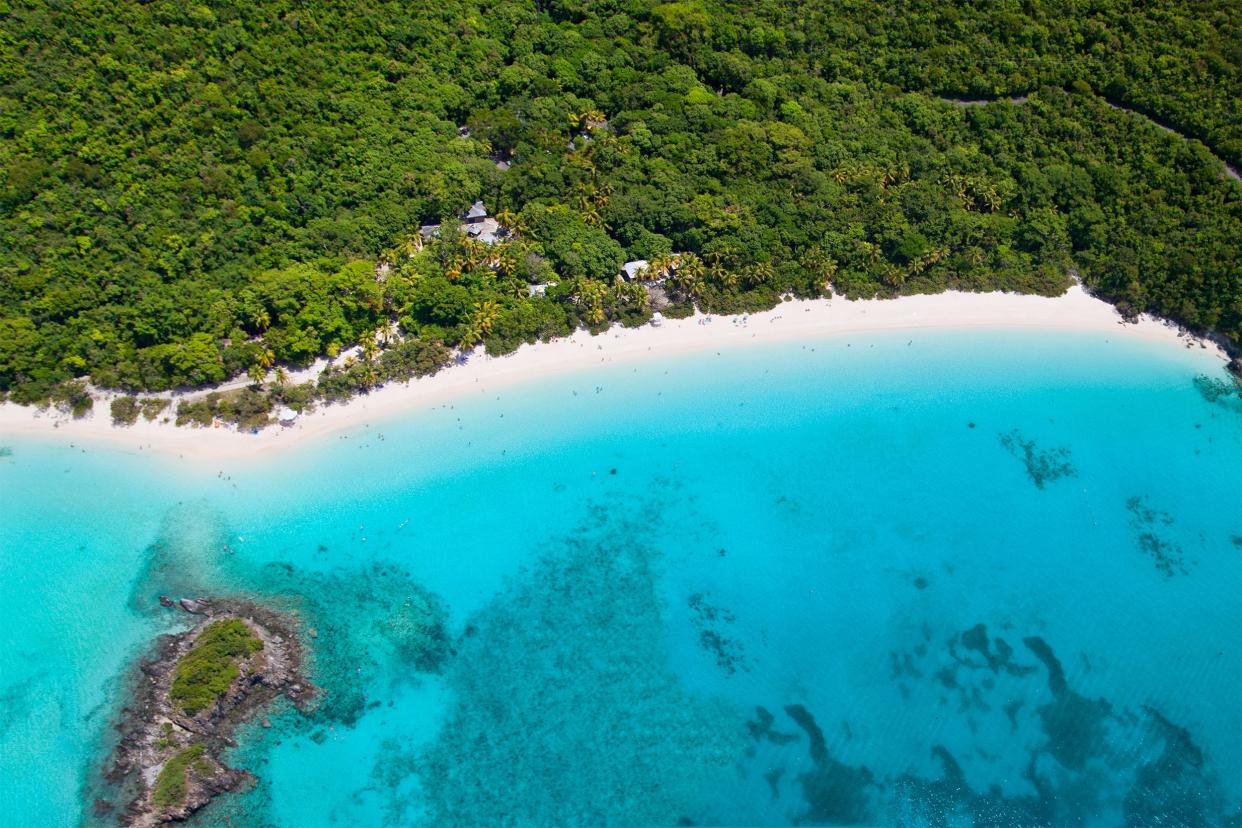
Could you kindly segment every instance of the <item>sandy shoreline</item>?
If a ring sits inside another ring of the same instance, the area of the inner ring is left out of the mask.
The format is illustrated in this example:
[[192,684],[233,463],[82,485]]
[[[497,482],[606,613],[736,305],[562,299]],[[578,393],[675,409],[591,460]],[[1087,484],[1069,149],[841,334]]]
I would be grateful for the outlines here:
[[1213,343],[1190,339],[1171,324],[1145,317],[1138,324],[1123,324],[1112,305],[1093,298],[1076,286],[1057,298],[998,293],[951,293],[854,302],[838,298],[787,302],[772,310],[745,317],[693,317],[635,329],[614,328],[596,337],[582,330],[565,339],[525,346],[504,357],[487,357],[480,352],[434,376],[387,386],[343,404],[323,407],[288,427],[272,426],[254,435],[225,428],[191,428],[141,420],[131,427],[112,426],[107,401],[97,401],[91,414],[78,421],[54,412],[7,403],[0,406],[0,444],[10,437],[31,436],[67,442],[106,443],[119,448],[203,460],[265,456],[325,435],[434,406],[464,396],[554,375],[588,371],[594,366],[654,358],[662,359],[721,346],[796,341],[875,331],[933,329],[1009,328],[1104,332],[1179,345],[1202,344],[1224,363],[1228,357]]

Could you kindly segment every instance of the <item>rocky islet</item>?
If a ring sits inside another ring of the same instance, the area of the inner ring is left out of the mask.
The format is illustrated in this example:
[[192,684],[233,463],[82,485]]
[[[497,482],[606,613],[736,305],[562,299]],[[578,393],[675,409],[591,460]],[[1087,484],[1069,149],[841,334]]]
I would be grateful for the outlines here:
[[[92,809],[96,818],[115,816],[117,823],[134,826],[156,826],[184,820],[222,793],[243,789],[254,781],[249,772],[227,766],[222,753],[234,745],[233,732],[281,695],[303,711],[313,706],[318,691],[304,676],[304,653],[297,619],[244,600],[183,598],[177,601],[161,595],[160,605],[194,616],[195,624],[183,632],[159,636],[151,654],[137,665],[117,728],[119,736],[103,776],[110,796],[96,798]],[[193,703],[187,702],[183,688],[204,676],[204,664],[214,682],[201,688]]]

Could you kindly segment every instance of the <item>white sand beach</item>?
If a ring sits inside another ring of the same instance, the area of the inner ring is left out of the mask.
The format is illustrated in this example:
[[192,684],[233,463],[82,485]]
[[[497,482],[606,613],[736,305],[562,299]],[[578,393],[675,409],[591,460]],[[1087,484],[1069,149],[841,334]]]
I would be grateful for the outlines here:
[[1171,346],[1206,348],[1226,363],[1226,354],[1213,343],[1188,336],[1170,323],[1145,317],[1136,324],[1124,324],[1113,307],[1075,287],[1056,299],[1018,294],[950,292],[885,300],[850,301],[842,298],[789,301],[772,310],[743,317],[697,316],[634,329],[616,327],[596,337],[583,330],[560,340],[526,346],[507,356],[490,357],[477,350],[464,364],[455,365],[433,376],[401,384],[391,384],[344,404],[325,406],[302,416],[291,426],[273,426],[251,435],[228,428],[194,428],[141,420],[131,427],[112,426],[107,399],[97,401],[91,414],[77,421],[59,412],[9,404],[0,405],[0,440],[26,435],[84,444],[106,442],[123,449],[168,454],[188,460],[257,457],[288,450],[308,440],[463,397],[551,375],[585,371],[602,364],[671,357],[681,353],[758,343],[788,342],[878,331],[933,329],[1012,328],[1077,331],[1092,330],[1167,342]]

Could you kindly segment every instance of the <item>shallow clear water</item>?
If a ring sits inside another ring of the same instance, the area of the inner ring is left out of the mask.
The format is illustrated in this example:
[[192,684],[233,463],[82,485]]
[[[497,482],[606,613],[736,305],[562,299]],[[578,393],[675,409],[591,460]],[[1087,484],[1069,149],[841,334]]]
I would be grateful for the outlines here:
[[[231,759],[261,778],[254,791],[212,803],[199,824],[649,825],[666,824],[1220,824],[1242,811],[1242,410],[1204,399],[1191,380],[1216,364],[1199,352],[1090,335],[983,332],[857,336],[642,362],[495,392],[337,436],[278,459],[187,468],[180,460],[13,440],[0,463],[0,809],[5,824],[67,824],[88,817],[128,665],[158,632],[185,621],[158,608],[155,595],[251,592],[300,612],[315,629],[315,677],[329,693],[315,716],[276,710],[271,730],[251,729]],[[425,619],[441,612],[450,634],[440,649],[426,650]]]

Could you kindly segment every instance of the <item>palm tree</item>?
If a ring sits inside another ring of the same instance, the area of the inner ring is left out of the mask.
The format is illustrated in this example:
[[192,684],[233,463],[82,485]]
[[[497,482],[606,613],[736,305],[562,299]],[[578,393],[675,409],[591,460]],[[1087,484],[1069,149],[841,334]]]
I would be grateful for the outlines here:
[[880,281],[894,290],[898,290],[905,284],[906,276],[905,272],[901,269],[891,264],[886,262],[880,270],[879,277]]
[[522,300],[529,298],[530,294],[530,287],[524,280],[513,278],[506,278],[498,281],[498,286],[503,294],[515,299]]
[[257,386],[261,384],[266,376],[267,371],[264,369],[256,362],[249,367],[247,372],[254,386]]
[[944,177],[943,182],[953,190],[957,198],[965,204],[967,200],[967,181],[966,177],[956,174],[951,174]]
[[593,129],[603,125],[606,121],[606,115],[601,111],[597,109],[590,109],[581,113],[577,116],[580,123],[584,124],[588,129]]
[[379,372],[376,363],[370,360],[365,360],[361,362],[359,374],[365,389],[371,389],[379,382]]
[[460,268],[464,271],[471,271],[478,267],[482,262],[488,253],[488,248],[483,243],[471,238],[466,238],[462,244],[462,255],[458,257],[460,261]]
[[510,276],[516,271],[518,263],[512,244],[503,244],[498,247],[494,256],[495,268],[498,273],[503,276]]
[[925,270],[948,256],[949,252],[948,248],[934,248],[924,254],[908,266],[907,270],[907,274],[911,276],[920,274]]
[[709,278],[716,283],[728,289],[737,287],[738,279],[736,272],[724,263],[725,253],[719,250],[712,253],[712,263],[708,271]]
[[607,201],[607,197],[603,196],[588,183],[582,181],[578,186],[575,196],[574,204],[585,222],[594,226],[602,226],[603,222],[601,216],[600,209]]
[[493,300],[487,300],[476,304],[476,319],[480,331],[485,335],[491,332],[499,317],[501,309],[499,304]]
[[646,311],[650,306],[650,296],[644,286],[631,282],[627,282],[618,275],[615,280],[613,290],[615,298],[618,304],[633,304]]
[[673,265],[673,260],[671,256],[656,256],[649,260],[646,268],[639,272],[638,278],[642,280],[653,280],[667,277],[669,272]]
[[685,253],[677,257],[673,278],[674,286],[687,297],[692,299],[698,296],[702,292],[705,270],[702,260],[696,255],[692,253]]
[[402,258],[410,258],[423,249],[424,241],[420,233],[413,233],[400,238],[394,247],[381,252],[381,260],[390,263],[395,263]]
[[826,292],[830,290],[832,281],[836,274],[838,269],[837,263],[821,249],[817,246],[812,248],[804,255],[802,263],[804,267],[816,276],[817,284]]
[[482,337],[475,326],[473,320],[469,320],[463,327],[459,343],[459,347],[463,353],[474,347]]
[[987,185],[983,189],[982,197],[989,208],[990,212],[995,212],[998,210],[1002,200],[995,187],[991,185]]
[[269,349],[265,347],[261,347],[255,352],[253,362],[247,371],[248,375],[256,385],[261,383],[274,363],[274,353]]
[[575,301],[583,310],[583,317],[590,326],[602,325],[607,319],[606,305],[609,298],[609,291],[607,286],[598,280],[580,276],[576,281],[574,292]]
[[266,308],[261,307],[252,313],[251,318],[252,325],[256,331],[261,333],[269,327],[271,322],[270,316]]
[[526,228],[519,214],[506,209],[497,213],[495,217],[496,221],[512,236],[519,236],[526,232]]
[[747,271],[747,278],[754,285],[767,284],[775,278],[775,271],[771,264],[766,262],[758,262],[751,266]]
[[379,352],[379,347],[377,341],[377,331],[373,329],[365,329],[360,336],[359,344],[361,349],[362,361],[368,363],[372,362]]
[[486,338],[493,328],[498,319],[501,310],[499,304],[493,300],[487,300],[475,304],[474,313],[465,330],[462,339],[462,346],[471,346]]

